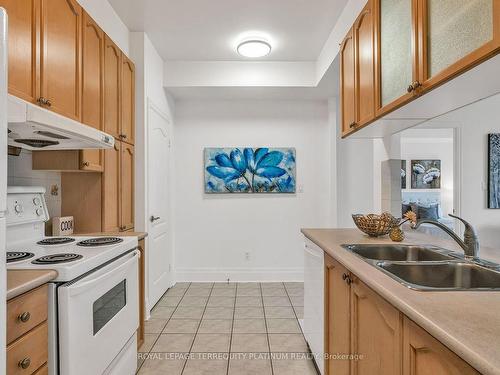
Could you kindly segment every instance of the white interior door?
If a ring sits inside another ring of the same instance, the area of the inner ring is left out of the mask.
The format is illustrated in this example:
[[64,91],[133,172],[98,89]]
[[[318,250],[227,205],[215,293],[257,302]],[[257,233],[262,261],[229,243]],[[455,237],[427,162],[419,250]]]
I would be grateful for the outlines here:
[[169,232],[170,226],[170,191],[169,184],[170,146],[169,119],[150,102],[148,106],[148,211],[148,244],[147,248],[148,280],[148,300],[150,307],[154,306],[159,299],[171,285],[172,280],[171,269],[172,259],[171,236]]

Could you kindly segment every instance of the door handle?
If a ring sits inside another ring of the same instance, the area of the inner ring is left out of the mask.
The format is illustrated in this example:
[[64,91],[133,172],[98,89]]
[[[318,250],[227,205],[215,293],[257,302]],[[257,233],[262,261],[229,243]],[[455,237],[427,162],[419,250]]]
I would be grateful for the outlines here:
[[160,219],[160,217],[151,216],[150,219],[150,220],[152,223]]

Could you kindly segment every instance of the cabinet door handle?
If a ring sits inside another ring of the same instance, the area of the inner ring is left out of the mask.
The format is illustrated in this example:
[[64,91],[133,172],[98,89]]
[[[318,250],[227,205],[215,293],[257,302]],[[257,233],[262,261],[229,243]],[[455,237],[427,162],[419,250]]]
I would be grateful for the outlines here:
[[410,84],[407,90],[409,94],[410,93],[416,90],[423,85],[418,81],[414,81],[411,85]]
[[352,282],[352,280],[348,274],[344,273],[342,276],[342,278],[349,286]]
[[39,97],[37,100],[37,103],[42,106],[46,106],[50,107],[52,105],[50,100],[43,97]]
[[349,124],[349,126],[351,129],[355,127],[356,127],[357,123],[355,122],[351,122],[353,123]]
[[84,162],[82,163],[84,167],[89,167],[90,165],[90,163],[88,162]]
[[19,322],[25,323],[29,321],[31,316],[30,312],[24,312],[17,317],[17,318]]
[[154,221],[160,220],[160,217],[151,216],[150,219],[151,222],[156,222]]
[[31,362],[30,358],[28,357],[25,358],[18,362],[18,367],[23,368],[21,369],[26,369],[30,366]]

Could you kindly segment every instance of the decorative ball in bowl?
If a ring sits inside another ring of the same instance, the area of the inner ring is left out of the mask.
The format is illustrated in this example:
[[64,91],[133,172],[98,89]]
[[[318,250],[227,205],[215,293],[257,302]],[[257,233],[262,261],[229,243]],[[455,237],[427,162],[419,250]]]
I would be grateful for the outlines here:
[[387,235],[391,230],[391,229],[399,224],[400,220],[396,218],[388,212],[385,212],[380,215],[374,214],[363,215],[361,214],[353,214],[352,217],[358,229],[372,237],[377,237]]

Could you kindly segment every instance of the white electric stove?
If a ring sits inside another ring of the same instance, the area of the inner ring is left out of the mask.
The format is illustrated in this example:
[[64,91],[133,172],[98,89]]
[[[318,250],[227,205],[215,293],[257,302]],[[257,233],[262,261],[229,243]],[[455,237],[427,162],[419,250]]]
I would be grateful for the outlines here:
[[40,187],[9,187],[7,198],[7,242],[7,269],[52,269],[58,272],[58,277],[49,284],[49,375],[114,374],[135,375],[136,361],[136,331],[138,327],[138,237],[84,237],[80,236],[44,237],[44,223],[49,217],[44,197],[45,189]]

